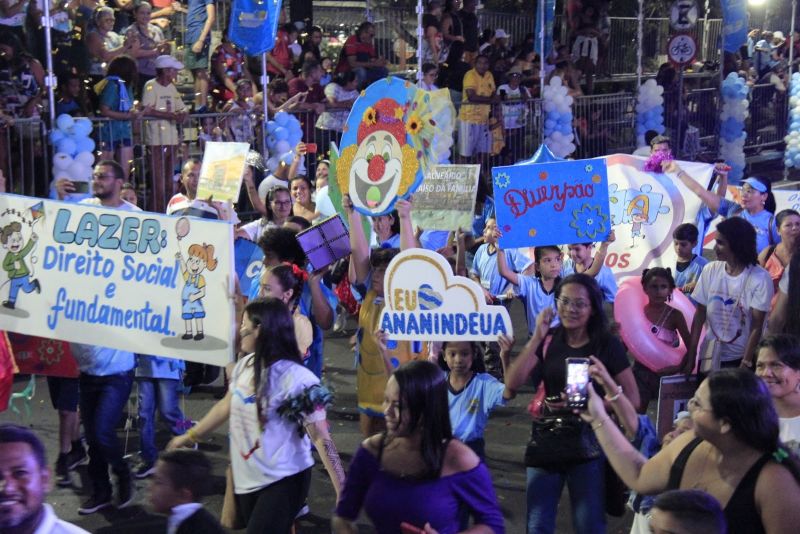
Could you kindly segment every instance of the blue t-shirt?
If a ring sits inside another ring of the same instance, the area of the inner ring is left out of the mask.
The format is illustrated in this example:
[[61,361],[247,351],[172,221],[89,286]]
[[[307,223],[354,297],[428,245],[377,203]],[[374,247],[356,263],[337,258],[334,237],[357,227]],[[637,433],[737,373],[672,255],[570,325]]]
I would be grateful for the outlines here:
[[185,362],[179,359],[167,358],[148,355],[136,354],[136,360],[137,364],[135,377],[165,379],[180,379],[185,367]]
[[[499,274],[496,249],[495,252],[489,252],[489,245],[485,243],[479,247],[475,254],[470,273],[480,278],[482,287],[488,291],[491,295],[495,296],[503,294],[507,289],[509,282]],[[526,269],[533,261],[522,254],[516,249],[504,249],[507,265],[518,273]]]
[[[189,0],[187,11],[186,26],[185,41],[190,48],[200,37],[204,25],[207,19],[206,5],[214,5],[214,0]],[[206,39],[206,41],[210,41],[210,32]]]
[[[604,301],[612,303],[615,301],[616,294],[618,290],[616,280],[611,270],[604,264],[595,278],[603,293]],[[563,262],[561,273],[562,278],[575,273],[575,268],[574,261],[570,258],[566,258]]]
[[132,352],[119,350],[111,348],[84,344],[70,343],[72,354],[76,361],[81,373],[93,376],[107,376],[129,372],[134,369],[136,363],[134,354]]
[[[555,289],[558,284],[554,284],[553,288],[549,293],[545,290],[539,277],[520,275],[518,278],[519,284],[517,288],[518,295],[523,298],[526,310],[526,317],[528,325],[528,331],[530,335],[535,329],[537,317],[541,311],[548,307],[555,309]],[[551,327],[558,326],[557,315]]]
[[447,244],[447,239],[449,235],[449,231],[435,230],[424,230],[419,238],[420,244],[423,248],[434,251],[439,250]]
[[493,198],[487,196],[484,203],[482,213],[474,217],[473,221],[472,232],[475,237],[482,235],[486,224],[486,219],[495,218],[495,210]]
[[381,248],[401,248],[400,233],[392,235],[389,239],[382,242],[380,245]]
[[759,254],[763,250],[772,244],[776,244],[780,243],[781,239],[778,233],[774,215],[765,209],[754,215],[744,210],[736,203],[727,199],[722,199],[718,212],[722,217],[739,216],[748,221],[754,228],[756,232],[756,247]]
[[448,397],[450,418],[454,437],[464,442],[483,438],[484,432],[491,409],[506,404],[503,395],[506,386],[488,373],[479,373],[474,375],[462,391],[455,393],[448,386]]
[[709,261],[700,255],[695,255],[693,259],[688,264],[684,270],[678,270],[677,265],[674,273],[674,277],[677,288],[681,289],[689,284],[696,284],[704,267]]

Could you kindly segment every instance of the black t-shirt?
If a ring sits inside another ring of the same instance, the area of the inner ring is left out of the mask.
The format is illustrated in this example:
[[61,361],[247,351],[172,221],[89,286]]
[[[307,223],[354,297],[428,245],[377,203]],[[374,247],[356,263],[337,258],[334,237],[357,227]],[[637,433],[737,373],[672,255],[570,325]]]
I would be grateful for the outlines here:
[[[542,364],[538,365],[532,374],[533,383],[538,386],[544,378],[546,396],[556,396],[565,390],[566,382],[566,359],[573,357],[587,358],[592,355],[598,358],[605,366],[612,378],[630,366],[624,346],[619,339],[613,336],[608,336],[605,342],[597,343],[597,347],[591,342],[579,348],[570,347],[563,338],[563,331],[560,327],[551,331],[552,337]],[[604,395],[604,390],[597,383],[593,381],[594,388],[599,394]],[[544,343],[537,350],[537,354],[540,358]]]
[[477,52],[479,43],[479,38],[478,19],[476,13],[466,12],[461,10],[457,13],[462,23],[462,28],[464,40],[464,50],[470,52]]

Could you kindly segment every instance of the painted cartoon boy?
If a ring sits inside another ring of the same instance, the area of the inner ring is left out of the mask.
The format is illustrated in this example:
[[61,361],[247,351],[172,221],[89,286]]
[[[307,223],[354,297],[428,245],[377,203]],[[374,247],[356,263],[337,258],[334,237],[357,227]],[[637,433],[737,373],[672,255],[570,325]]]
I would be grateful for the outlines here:
[[24,241],[21,231],[21,223],[15,221],[3,227],[0,236],[0,241],[5,249],[9,251],[6,255],[3,262],[3,268],[8,274],[10,283],[9,298],[1,304],[6,308],[14,310],[18,294],[21,288],[25,293],[30,293],[35,290],[40,293],[42,289],[38,280],[30,278],[30,271],[24,259],[31,251],[38,239],[38,234],[32,233],[28,243],[23,245]]

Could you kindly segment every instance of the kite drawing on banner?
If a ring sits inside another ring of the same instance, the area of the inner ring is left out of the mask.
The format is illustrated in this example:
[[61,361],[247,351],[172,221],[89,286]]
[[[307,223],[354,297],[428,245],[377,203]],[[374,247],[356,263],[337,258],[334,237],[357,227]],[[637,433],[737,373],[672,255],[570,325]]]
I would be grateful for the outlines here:
[[455,112],[446,89],[430,92],[419,89],[412,83],[389,76],[370,85],[355,102],[345,125],[337,169],[337,181],[342,194],[349,194],[355,208],[364,215],[375,216],[390,213],[398,198],[408,198],[419,186],[428,170],[435,164],[448,162],[452,140]]

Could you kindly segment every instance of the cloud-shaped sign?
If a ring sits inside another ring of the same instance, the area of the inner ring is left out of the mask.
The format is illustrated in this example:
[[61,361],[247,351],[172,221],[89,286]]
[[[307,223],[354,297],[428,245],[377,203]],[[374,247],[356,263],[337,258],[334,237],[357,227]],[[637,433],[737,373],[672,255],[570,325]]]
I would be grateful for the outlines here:
[[388,266],[384,282],[385,306],[380,319],[380,328],[388,333],[391,340],[445,341],[450,340],[496,340],[500,334],[513,335],[510,317],[505,307],[486,304],[482,288],[475,282],[467,278],[453,275],[451,265],[440,255],[431,251],[416,248],[403,251],[397,255]]

